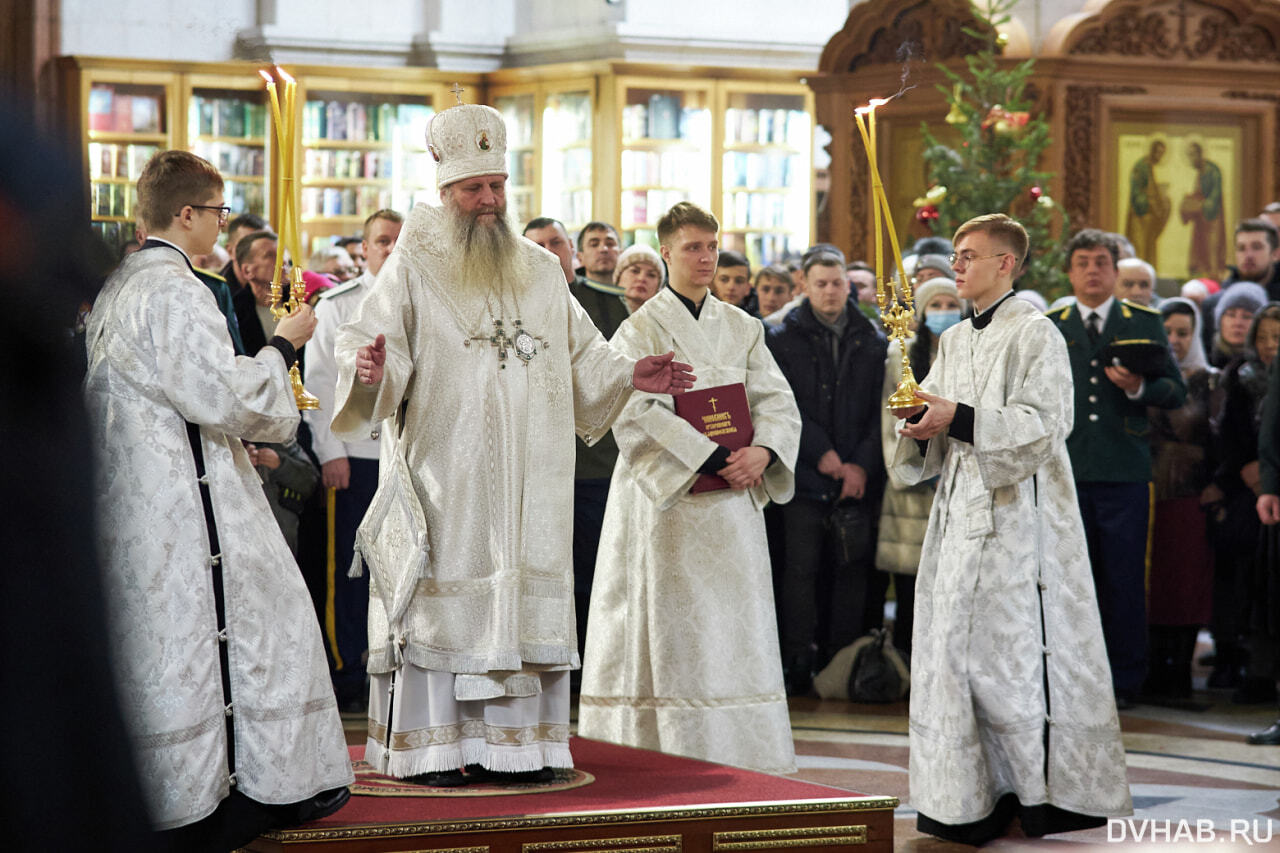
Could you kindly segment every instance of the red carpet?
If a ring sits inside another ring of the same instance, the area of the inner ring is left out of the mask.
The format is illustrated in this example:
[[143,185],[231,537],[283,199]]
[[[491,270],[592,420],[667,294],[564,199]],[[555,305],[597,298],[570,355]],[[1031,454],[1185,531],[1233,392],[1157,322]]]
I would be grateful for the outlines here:
[[[596,777],[592,784],[564,791],[497,797],[466,798],[352,797],[348,805],[331,817],[307,825],[310,830],[373,823],[469,819],[601,810],[658,808],[695,805],[859,797],[846,790],[669,755],[574,737],[571,742],[575,765]],[[353,759],[363,758],[364,746],[349,747]]]

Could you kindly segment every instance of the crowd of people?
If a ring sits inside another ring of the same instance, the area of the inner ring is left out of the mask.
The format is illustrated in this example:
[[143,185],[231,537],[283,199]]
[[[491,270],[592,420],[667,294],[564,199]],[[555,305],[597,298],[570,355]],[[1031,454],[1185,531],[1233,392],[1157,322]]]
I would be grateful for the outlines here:
[[[285,317],[272,309],[278,238],[261,218],[226,209],[217,172],[193,154],[163,152],[139,179],[140,255],[123,260],[89,315],[87,396],[109,460],[99,490],[110,606],[155,631],[120,635],[127,717],[142,740],[154,823],[180,845],[305,820],[341,807],[350,776],[337,711],[369,714],[368,761],[384,772],[436,786],[545,779],[568,765],[570,693],[579,693],[581,734],[782,773],[794,767],[785,696],[805,695],[840,650],[886,623],[913,676],[911,788],[926,831],[967,842],[997,835],[1017,809],[1031,835],[1082,827],[1130,808],[1115,711],[1140,702],[1188,703],[1198,631],[1213,631],[1211,688],[1230,690],[1231,702],[1275,704],[1280,500],[1280,370],[1280,212],[1238,224],[1235,268],[1221,284],[1197,278],[1161,300],[1155,270],[1122,236],[1086,227],[1072,236],[1065,252],[1072,294],[1050,307],[1025,279],[1026,233],[1007,216],[979,217],[948,238],[920,239],[905,261],[917,316],[909,339],[890,344],[878,321],[876,272],[827,243],[755,271],[746,255],[720,248],[716,218],[685,202],[658,223],[658,246],[623,245],[616,227],[596,220],[572,234],[557,219],[536,217],[518,235],[506,223],[505,127],[493,109],[460,106],[437,115],[428,134],[444,207],[373,211],[360,234],[312,254],[305,304]],[[755,436],[732,452],[692,428],[673,403],[684,391],[740,385]],[[1048,796],[1046,749],[1070,752],[1093,769],[1057,764],[1052,772],[1095,776],[1086,793]],[[956,678],[994,665],[984,650],[1019,662],[981,690]],[[299,419],[287,368],[296,361],[319,406]],[[921,385],[916,407],[886,408],[907,364]],[[210,650],[200,669],[154,678],[153,663]],[[133,528],[136,522],[189,510],[164,540]],[[1055,746],[1037,672],[1058,699]],[[1008,761],[994,770],[973,747],[979,736]],[[1083,663],[1070,671],[1049,657],[1059,647]],[[272,756],[302,738],[309,749],[284,761]],[[1280,720],[1250,743],[1280,744]],[[173,619],[151,619],[160,588]],[[155,574],[183,553],[182,578]],[[718,492],[689,491],[703,477],[721,478]],[[190,469],[180,486],[154,475]]]

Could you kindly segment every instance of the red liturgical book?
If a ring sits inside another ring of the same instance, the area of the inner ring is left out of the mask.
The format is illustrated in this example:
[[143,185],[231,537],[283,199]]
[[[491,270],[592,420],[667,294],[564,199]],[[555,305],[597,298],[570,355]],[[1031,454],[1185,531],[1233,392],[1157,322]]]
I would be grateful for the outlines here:
[[[742,383],[690,391],[674,396],[675,412],[700,432],[731,451],[750,446],[754,433],[745,387]],[[728,482],[715,474],[699,474],[690,491],[696,493],[730,488]]]

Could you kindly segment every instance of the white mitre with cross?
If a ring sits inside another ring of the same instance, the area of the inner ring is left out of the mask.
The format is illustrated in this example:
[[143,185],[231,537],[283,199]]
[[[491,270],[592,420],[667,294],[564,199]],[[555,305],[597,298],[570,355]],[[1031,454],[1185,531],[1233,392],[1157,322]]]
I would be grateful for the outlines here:
[[437,163],[436,176],[438,189],[470,177],[485,175],[508,175],[506,160],[506,128],[501,114],[493,107],[460,103],[434,115],[429,122],[427,130],[427,148]]

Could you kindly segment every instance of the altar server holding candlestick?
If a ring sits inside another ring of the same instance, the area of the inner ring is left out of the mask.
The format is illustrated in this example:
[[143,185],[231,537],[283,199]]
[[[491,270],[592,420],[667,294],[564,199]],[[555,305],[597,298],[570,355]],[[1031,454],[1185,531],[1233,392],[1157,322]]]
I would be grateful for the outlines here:
[[954,233],[952,262],[959,294],[973,303],[976,315],[945,330],[920,395],[926,406],[893,409],[901,424],[888,455],[895,478],[909,486],[936,479],[937,486],[916,580],[910,710],[910,797],[920,831],[975,846],[1004,833],[1015,815],[1027,837],[1100,826],[1132,812],[1124,755],[1087,545],[1066,439],[1073,425],[1073,380],[1066,341],[1049,318],[1013,294],[1013,278],[1027,256],[1028,238],[1022,226],[1002,213],[973,218]]

